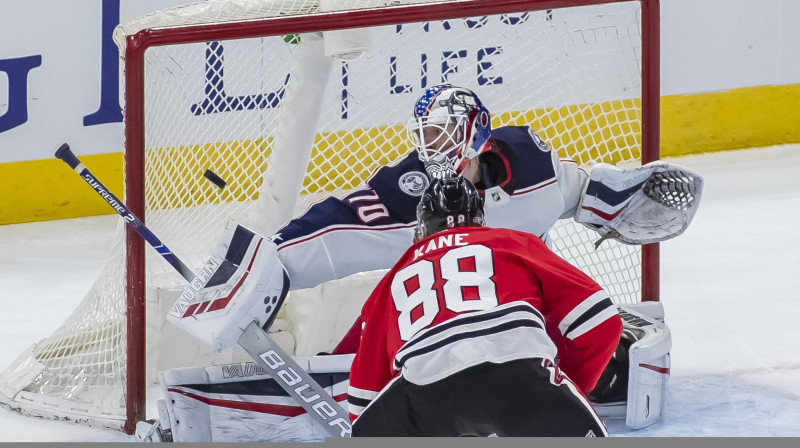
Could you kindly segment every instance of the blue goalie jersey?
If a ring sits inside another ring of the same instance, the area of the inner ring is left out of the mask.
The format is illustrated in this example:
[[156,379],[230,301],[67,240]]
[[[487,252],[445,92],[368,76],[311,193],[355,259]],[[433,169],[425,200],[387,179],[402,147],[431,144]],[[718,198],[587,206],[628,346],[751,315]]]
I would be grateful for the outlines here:
[[[293,289],[306,288],[358,272],[390,268],[411,244],[416,223],[416,206],[429,181],[415,150],[396,164],[378,169],[367,182],[367,186],[340,199],[331,197],[314,204],[303,215],[291,220],[272,237],[278,248],[278,255],[288,271]],[[534,234],[549,243],[548,231],[558,219],[574,218],[587,175],[573,160],[561,160],[529,127],[500,127],[492,131],[492,149],[480,155],[479,179],[475,184],[485,199],[486,226],[514,229]]]

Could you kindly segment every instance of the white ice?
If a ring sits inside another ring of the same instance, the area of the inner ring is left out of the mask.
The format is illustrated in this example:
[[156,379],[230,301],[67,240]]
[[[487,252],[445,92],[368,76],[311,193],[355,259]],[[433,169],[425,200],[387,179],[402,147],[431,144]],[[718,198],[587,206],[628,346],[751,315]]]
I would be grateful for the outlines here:
[[[693,224],[682,236],[662,244],[661,298],[673,337],[672,372],[663,421],[639,431],[628,430],[621,421],[607,421],[610,433],[619,436],[800,436],[800,295],[794,275],[800,276],[800,231],[796,230],[800,219],[800,144],[684,157],[670,160],[699,172],[705,179],[705,193]],[[25,224],[0,226],[0,290],[3,298],[0,319],[0,372],[34,342],[48,336],[78,303],[93,282],[105,260],[116,221],[115,215]],[[0,442],[38,441],[45,442],[134,441],[133,437],[111,430],[95,429],[71,423],[30,418],[0,408]]]

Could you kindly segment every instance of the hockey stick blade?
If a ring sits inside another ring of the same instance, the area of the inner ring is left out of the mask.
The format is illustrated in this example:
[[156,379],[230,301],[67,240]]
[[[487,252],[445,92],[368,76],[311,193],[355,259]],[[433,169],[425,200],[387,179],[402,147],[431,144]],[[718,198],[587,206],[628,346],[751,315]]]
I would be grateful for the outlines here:
[[[284,352],[254,320],[247,327],[239,339],[239,344],[253,357],[254,361],[263,366],[283,389],[291,396],[333,436],[347,437],[351,432],[349,418],[339,404],[290,356]],[[104,186],[98,181],[71,150],[68,144],[64,143],[56,151],[55,156],[65,162],[87,182],[129,225],[190,283],[195,277],[194,273],[153,234],[136,215],[132,212]]]
[[194,273],[155,236],[134,213],[133,213],[92,174],[71,150],[68,144],[64,142],[55,153],[55,157],[63,161],[84,179],[127,223],[171,265],[190,283],[194,278]]
[[306,409],[310,416],[323,426],[331,435],[341,437],[349,437],[352,432],[352,428],[349,417],[343,407],[327,392],[303,369],[262,330],[256,321],[249,324],[239,338],[238,343],[258,364],[265,368],[271,377],[299,403]]

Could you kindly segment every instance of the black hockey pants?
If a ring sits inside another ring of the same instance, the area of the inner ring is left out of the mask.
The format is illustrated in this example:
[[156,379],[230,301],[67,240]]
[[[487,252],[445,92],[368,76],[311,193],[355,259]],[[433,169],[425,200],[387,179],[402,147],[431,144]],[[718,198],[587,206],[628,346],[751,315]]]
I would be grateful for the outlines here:
[[415,385],[400,377],[367,407],[353,425],[353,437],[405,437],[422,436],[426,437],[485,436],[495,434],[501,437],[556,437],[560,436],[587,437],[607,435],[606,429],[585,398],[566,377],[556,378],[555,370],[548,361],[540,359],[522,359],[499,364],[485,363],[468,368],[429,385]]

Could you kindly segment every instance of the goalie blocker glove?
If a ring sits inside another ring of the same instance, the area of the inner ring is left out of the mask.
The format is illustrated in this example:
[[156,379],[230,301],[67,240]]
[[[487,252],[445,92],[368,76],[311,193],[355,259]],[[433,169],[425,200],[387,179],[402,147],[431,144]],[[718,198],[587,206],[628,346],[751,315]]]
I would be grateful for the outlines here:
[[703,188],[703,177],[685,168],[657,161],[638,168],[625,170],[603,163],[595,165],[585,186],[575,220],[603,235],[596,245],[609,237],[627,244],[646,244],[667,240],[679,235],[689,226],[699,205]]
[[275,244],[238,223],[232,231],[230,239],[218,246],[207,263],[182,293],[168,314],[166,320],[198,339],[219,350],[235,345],[240,335],[250,322],[255,321],[266,331],[274,320],[289,290],[289,279],[282,263],[278,258]]

